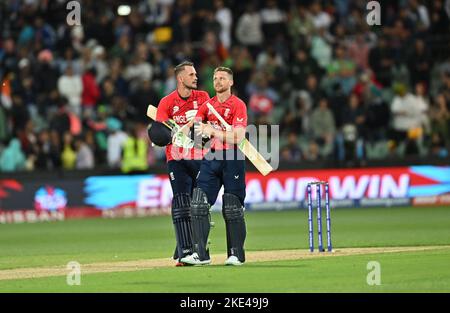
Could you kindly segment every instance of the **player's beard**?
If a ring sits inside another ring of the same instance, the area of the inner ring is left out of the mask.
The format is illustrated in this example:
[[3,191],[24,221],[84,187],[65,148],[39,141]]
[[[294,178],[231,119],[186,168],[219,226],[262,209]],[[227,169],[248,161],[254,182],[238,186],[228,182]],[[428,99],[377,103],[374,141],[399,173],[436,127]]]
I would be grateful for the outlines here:
[[184,84],[183,83],[184,87],[188,89],[193,90],[197,89],[198,86],[197,83],[193,83],[189,85],[185,83]]
[[226,92],[229,88],[228,88],[224,86],[217,87],[215,85],[214,88],[217,94],[218,92],[219,94],[222,93]]

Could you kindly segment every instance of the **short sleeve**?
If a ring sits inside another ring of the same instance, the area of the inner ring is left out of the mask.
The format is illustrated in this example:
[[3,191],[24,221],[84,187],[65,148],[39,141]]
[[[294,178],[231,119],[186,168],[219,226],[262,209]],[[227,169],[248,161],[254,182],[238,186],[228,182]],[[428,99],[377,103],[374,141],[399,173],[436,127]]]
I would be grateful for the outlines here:
[[247,113],[247,109],[245,103],[240,100],[236,102],[235,106],[235,110],[233,118],[232,126],[235,127],[241,127],[246,128],[247,124],[247,118],[248,120]]
[[169,116],[168,111],[169,113],[168,107],[168,103],[166,100],[166,98],[162,98],[158,106],[157,111],[156,120],[160,122],[161,122],[165,121],[169,119]]

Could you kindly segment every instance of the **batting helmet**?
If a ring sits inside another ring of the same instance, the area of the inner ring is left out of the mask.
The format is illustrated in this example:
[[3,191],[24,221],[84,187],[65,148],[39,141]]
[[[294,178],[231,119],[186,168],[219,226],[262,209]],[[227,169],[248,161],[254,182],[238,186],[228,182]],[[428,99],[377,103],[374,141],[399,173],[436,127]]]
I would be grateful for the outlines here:
[[172,140],[171,131],[167,126],[160,122],[159,122],[154,121],[148,128],[148,135],[150,139],[155,145],[163,147],[170,143],[171,143]]

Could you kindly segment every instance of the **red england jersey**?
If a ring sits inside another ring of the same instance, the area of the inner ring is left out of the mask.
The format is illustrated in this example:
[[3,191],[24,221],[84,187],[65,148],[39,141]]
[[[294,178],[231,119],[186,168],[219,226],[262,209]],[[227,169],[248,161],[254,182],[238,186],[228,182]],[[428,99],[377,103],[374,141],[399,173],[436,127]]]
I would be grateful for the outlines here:
[[[198,110],[201,104],[209,100],[209,95],[206,91],[193,90],[189,98],[185,99],[181,98],[176,90],[160,100],[157,110],[156,121],[162,122],[171,119],[173,120],[181,127],[188,122],[185,113],[191,110]],[[203,155],[202,151],[198,149],[187,149],[176,147],[172,148],[172,144],[166,145],[166,158],[167,162],[176,159],[201,159]],[[189,154],[185,151],[188,150]]]
[[[246,129],[247,123],[247,111],[246,104],[240,99],[234,95],[231,95],[225,102],[221,103],[218,100],[216,95],[208,101],[225,121],[234,128],[242,127]],[[211,111],[210,113],[205,101],[205,103],[202,104],[197,113],[197,117],[201,118],[203,122],[209,122],[215,128],[222,130],[226,130],[226,128]],[[223,145],[220,139],[213,139],[211,143],[211,148],[218,150],[228,149],[233,148],[233,145],[227,144]]]

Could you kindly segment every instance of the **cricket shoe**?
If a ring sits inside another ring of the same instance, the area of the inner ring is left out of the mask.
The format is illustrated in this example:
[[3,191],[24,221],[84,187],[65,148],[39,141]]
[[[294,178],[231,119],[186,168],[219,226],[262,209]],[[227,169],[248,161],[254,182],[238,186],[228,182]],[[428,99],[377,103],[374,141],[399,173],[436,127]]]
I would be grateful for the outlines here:
[[185,257],[180,260],[180,262],[186,263],[190,265],[206,265],[211,263],[211,260],[209,259],[205,260],[201,260],[196,252],[194,252],[194,253]]
[[235,256],[234,255],[230,256],[225,262],[225,265],[228,265],[239,266],[243,264],[243,262],[239,261],[239,259]]

